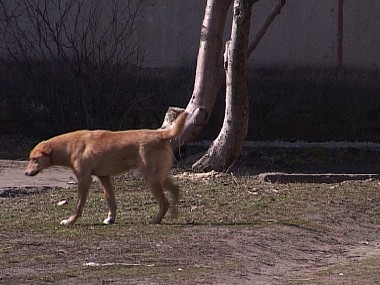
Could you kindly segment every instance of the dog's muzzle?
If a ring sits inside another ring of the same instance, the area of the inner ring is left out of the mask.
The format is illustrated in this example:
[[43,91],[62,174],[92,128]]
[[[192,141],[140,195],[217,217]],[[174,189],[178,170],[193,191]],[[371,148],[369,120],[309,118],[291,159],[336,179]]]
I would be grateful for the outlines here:
[[27,176],[33,176],[37,175],[40,171],[39,170],[35,171],[28,171],[28,170],[23,173]]

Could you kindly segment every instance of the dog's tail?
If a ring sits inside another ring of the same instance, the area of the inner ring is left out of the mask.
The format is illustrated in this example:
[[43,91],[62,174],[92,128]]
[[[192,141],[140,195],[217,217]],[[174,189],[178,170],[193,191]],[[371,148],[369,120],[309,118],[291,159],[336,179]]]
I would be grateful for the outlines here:
[[184,128],[186,120],[188,114],[185,112],[184,112],[180,114],[169,128],[161,131],[160,138],[163,139],[171,139],[180,136]]

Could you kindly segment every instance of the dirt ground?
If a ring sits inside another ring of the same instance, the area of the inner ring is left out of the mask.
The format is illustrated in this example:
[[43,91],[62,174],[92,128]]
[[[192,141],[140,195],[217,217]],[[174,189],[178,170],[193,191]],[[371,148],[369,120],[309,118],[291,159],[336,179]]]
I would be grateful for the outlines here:
[[[16,225],[13,231],[9,221],[12,212],[4,212],[0,217],[0,271],[0,284],[15,280],[15,284],[228,284],[380,284],[380,186],[377,179],[357,181],[345,181],[338,183],[271,183],[260,181],[257,175],[241,176],[214,173],[198,174],[177,170],[174,176],[184,191],[180,208],[182,217],[176,223],[166,222],[160,226],[139,226],[140,220],[132,220],[128,225],[124,221],[109,230],[84,222],[80,226],[65,230],[66,240],[50,239],[45,240],[45,235],[55,237],[60,228],[40,230],[38,224],[35,230],[23,230]],[[25,161],[0,160],[0,205],[7,209],[21,205],[26,213],[38,211],[39,195],[46,194],[27,195],[26,190],[65,188],[75,197],[75,182],[69,169],[54,168],[32,178],[23,175]],[[57,283],[54,278],[29,279],[24,276],[38,274],[51,277],[47,272],[63,270],[64,266],[80,268],[77,273],[68,273]],[[201,191],[210,185],[216,185],[221,192],[206,195]],[[95,231],[99,233],[88,236],[88,241],[77,240],[74,236]],[[140,180],[131,174],[125,178],[129,181]],[[168,266],[173,274],[163,274]],[[128,272],[128,277],[120,276],[120,271]],[[256,205],[248,204],[252,198]],[[38,258],[28,258],[37,254]],[[143,268],[138,273],[136,267]],[[100,271],[101,277],[95,278]],[[34,223],[32,216],[29,223]]]

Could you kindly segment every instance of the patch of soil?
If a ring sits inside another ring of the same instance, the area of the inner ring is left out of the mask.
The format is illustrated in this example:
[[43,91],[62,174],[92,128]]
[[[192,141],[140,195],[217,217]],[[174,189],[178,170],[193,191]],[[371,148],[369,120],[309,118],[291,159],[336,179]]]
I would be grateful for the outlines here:
[[[361,284],[374,285],[380,283],[380,197],[377,193],[379,187],[377,183],[372,181],[352,181],[330,184],[317,184],[313,186],[311,192],[303,193],[304,186],[299,184],[282,184],[258,182],[252,186],[248,185],[246,190],[253,196],[259,191],[267,192],[269,199],[279,199],[277,193],[300,193],[289,199],[280,200],[281,207],[275,208],[265,205],[256,214],[255,220],[239,224],[224,221],[222,215],[219,222],[207,225],[194,222],[171,226],[176,230],[172,237],[164,240],[152,236],[149,241],[134,229],[132,225],[125,233],[107,237],[99,237],[95,243],[70,243],[59,241],[48,243],[37,236],[20,233],[11,237],[18,241],[19,248],[7,254],[5,244],[3,250],[9,258],[32,249],[39,252],[43,246],[45,256],[53,255],[64,259],[65,265],[60,261],[55,264],[45,264],[43,258],[36,259],[32,268],[29,264],[23,269],[11,267],[4,271],[0,270],[0,281],[13,274],[18,275],[20,270],[28,270],[42,273],[86,260],[97,262],[88,264],[105,268],[120,254],[139,251],[149,253],[155,252],[155,256],[146,255],[141,264],[148,266],[153,263],[170,265],[178,271],[190,266],[202,268],[208,268],[209,274],[201,273],[196,280],[185,280],[171,282],[169,277],[163,281],[152,276],[139,277],[128,283],[133,284],[316,284]],[[32,178],[23,175],[25,162],[10,160],[0,160],[0,196],[9,197],[46,191],[51,187],[67,187],[72,179],[71,171],[63,168],[54,168]],[[195,183],[200,187],[210,181],[224,186],[223,191],[229,191],[229,186],[237,183],[233,175],[212,172],[207,174],[185,173],[178,174],[176,179],[190,183]],[[92,284],[93,280],[73,274],[73,278],[66,279],[65,284]],[[124,280],[111,278],[102,280],[100,284],[125,284]],[[189,207],[196,213],[202,206],[192,206],[185,199],[183,207]],[[2,232],[0,224],[0,240],[5,241],[10,238],[6,232]],[[122,270],[123,266],[134,266],[133,260],[116,265]],[[232,264],[221,266],[219,260],[228,257]],[[342,186],[345,190],[334,195],[330,190]],[[345,191],[354,191],[355,195],[344,195]],[[192,197],[192,193],[185,189],[187,197]],[[224,209],[222,214],[228,217],[228,209]],[[265,156],[271,161],[270,156],[265,151]]]
[[[137,223],[128,224],[120,220],[116,225],[106,228],[81,221],[80,225],[66,229],[58,227],[49,230],[50,234],[33,227],[28,231],[0,231],[0,257],[8,258],[10,262],[3,263],[4,271],[0,270],[0,280],[8,281],[21,276],[41,276],[39,285],[53,283],[56,274],[68,274],[60,284],[179,284],[259,284],[291,284],[295,285],[306,284],[358,284],[379,285],[380,255],[380,198],[377,181],[351,181],[338,184],[295,184],[247,183],[244,189],[250,195],[265,195],[268,201],[258,208],[252,208],[252,219],[247,218],[250,213],[240,213],[247,216],[240,221],[230,222],[231,214],[240,215],[237,211],[224,206],[216,214],[210,206],[202,204],[202,191],[195,192],[192,188],[183,187],[183,199],[180,206],[181,215],[190,216],[186,208],[191,208],[192,216],[203,215],[205,211],[210,217],[210,223],[200,223],[195,220],[186,222],[182,220],[173,224],[165,220],[162,226],[142,226]],[[174,176],[176,180],[202,187],[210,183],[219,183],[222,187],[216,197],[223,196],[232,204],[231,197],[239,198],[239,191],[232,189],[236,178],[230,175],[218,173],[199,174],[183,173]],[[35,194],[35,199],[16,198],[15,203],[25,203],[27,207],[36,209],[41,202]],[[54,238],[55,232],[67,232],[66,238]],[[20,284],[35,284],[33,277],[30,282],[25,278]],[[120,272],[134,274],[125,278]],[[10,207],[8,198],[2,207]],[[169,275],[161,275],[169,267]],[[133,180],[132,175],[124,179]],[[70,267],[73,272],[65,273]]]
[[26,161],[4,160],[0,160],[0,194],[2,189],[6,188],[23,187],[67,187],[76,182],[70,169],[65,168],[61,167],[54,167],[45,170],[41,173],[36,176],[32,177],[27,176],[24,174],[27,163]]

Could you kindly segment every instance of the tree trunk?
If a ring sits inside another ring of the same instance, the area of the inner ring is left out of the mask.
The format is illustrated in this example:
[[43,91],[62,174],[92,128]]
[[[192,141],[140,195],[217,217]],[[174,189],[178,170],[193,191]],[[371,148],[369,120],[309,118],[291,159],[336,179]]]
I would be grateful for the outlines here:
[[184,131],[180,139],[182,141],[176,140],[172,141],[173,148],[178,149],[181,142],[188,142],[193,140],[201,131],[208,121],[214,105],[216,98],[224,80],[221,56],[221,51],[223,43],[223,35],[226,18],[228,10],[233,0],[207,0],[204,19],[202,24],[199,48],[193,94],[185,110],[190,114],[185,125]]
[[220,133],[207,152],[202,158],[193,165],[194,169],[203,171],[214,170],[226,170],[236,159],[240,154],[242,146],[248,130],[248,119],[249,111],[247,81],[247,65],[250,22],[252,5],[254,1],[250,0],[235,0],[233,11],[233,19],[230,43],[226,45],[227,62],[226,79],[226,106],[223,126]]
[[[222,42],[222,36],[225,23],[226,15],[232,0],[208,0],[205,11],[205,16],[203,21],[196,73],[193,95],[187,106],[186,111],[190,114],[185,125],[184,132],[180,139],[172,141],[173,148],[179,153],[181,144],[185,145],[197,137],[207,123],[219,91],[224,84],[226,77],[223,71],[223,65],[219,63],[220,54]],[[243,139],[234,149],[235,154],[231,156],[229,151],[216,151],[216,144],[222,143],[222,137],[227,127],[223,127],[218,138],[210,147],[206,155],[199,160],[193,167],[204,170],[211,169],[226,170],[234,161],[233,156],[238,157],[237,153],[243,143]],[[247,58],[254,51],[263,36],[274,19],[281,11],[287,0],[278,0],[278,1],[260,28],[249,48]],[[259,0],[245,1],[249,3],[250,7]],[[224,126],[228,125],[228,120],[225,119]],[[223,140],[227,144],[230,140],[227,138]],[[214,162],[214,166],[205,164]],[[226,46],[226,55],[228,58],[228,50]],[[233,135],[233,132],[229,132],[228,135]],[[221,155],[226,155],[226,157],[221,157]],[[216,161],[222,162],[224,163],[216,163]],[[228,110],[226,108],[226,115]],[[248,118],[246,124],[248,124]]]

